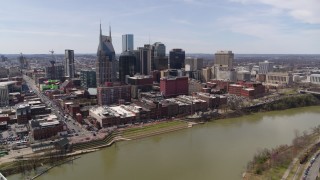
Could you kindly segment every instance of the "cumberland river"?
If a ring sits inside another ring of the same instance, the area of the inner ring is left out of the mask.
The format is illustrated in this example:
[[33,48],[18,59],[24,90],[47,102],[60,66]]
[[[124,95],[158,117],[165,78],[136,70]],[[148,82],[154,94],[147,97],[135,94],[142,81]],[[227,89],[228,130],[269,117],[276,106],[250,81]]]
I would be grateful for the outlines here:
[[[225,119],[212,122],[176,132],[171,133],[138,140],[121,142],[108,148],[92,153],[84,155],[72,164],[71,163],[54,168],[36,180],[54,180],[58,179],[63,180],[126,180],[130,179],[135,180],[195,180],[195,179],[208,180],[218,179],[225,180],[241,179],[241,175],[245,168],[248,161],[251,160],[256,151],[263,148],[271,148],[283,144],[290,144],[294,136],[294,131],[298,129],[301,133],[306,130],[311,131],[311,128],[320,124],[320,107],[308,107],[275,112],[259,113],[239,118]],[[10,180],[23,179],[20,174],[9,177]]]

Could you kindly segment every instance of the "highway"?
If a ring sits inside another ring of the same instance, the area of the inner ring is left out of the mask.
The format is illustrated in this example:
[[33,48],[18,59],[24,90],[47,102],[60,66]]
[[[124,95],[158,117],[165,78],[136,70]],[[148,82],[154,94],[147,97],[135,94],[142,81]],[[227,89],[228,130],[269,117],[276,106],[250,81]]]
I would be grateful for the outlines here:
[[[310,161],[308,166],[304,171],[304,173],[301,179],[304,180],[316,180],[319,174],[320,162],[320,158],[319,154],[320,152],[318,152]],[[308,173],[305,172],[308,171]]]
[[47,96],[40,92],[33,80],[29,77],[25,75],[23,75],[23,78],[26,82],[30,90],[31,90],[36,93],[41,100],[43,102],[49,107],[51,108],[52,114],[55,114],[59,120],[62,120],[67,126],[69,130],[73,131],[73,134],[84,135],[88,134],[90,132],[80,126],[81,125],[70,116],[68,114],[66,119],[65,116],[65,114],[63,110],[53,101],[47,97]]

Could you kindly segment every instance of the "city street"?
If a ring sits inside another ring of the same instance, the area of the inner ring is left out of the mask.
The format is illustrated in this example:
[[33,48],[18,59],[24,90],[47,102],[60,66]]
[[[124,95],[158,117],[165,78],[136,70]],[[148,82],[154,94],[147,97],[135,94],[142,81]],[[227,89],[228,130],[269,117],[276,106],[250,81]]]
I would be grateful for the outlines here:
[[25,75],[23,77],[24,79],[28,85],[30,90],[31,90],[38,95],[38,96],[41,100],[43,102],[49,107],[51,108],[52,114],[55,114],[59,120],[60,120],[64,121],[70,131],[75,135],[85,135],[89,133],[91,133],[90,132],[83,128],[81,126],[78,122],[74,120],[71,116],[67,115],[67,118],[66,118],[63,110],[55,104],[55,102],[51,100],[45,95],[39,91],[34,82],[31,78]]
[[[320,160],[319,151],[318,153],[314,158],[310,160],[310,168],[306,168],[309,169],[307,174],[305,176],[305,173],[301,179],[304,180],[316,180],[317,176],[318,178],[320,165]],[[304,174],[306,171],[305,169]]]

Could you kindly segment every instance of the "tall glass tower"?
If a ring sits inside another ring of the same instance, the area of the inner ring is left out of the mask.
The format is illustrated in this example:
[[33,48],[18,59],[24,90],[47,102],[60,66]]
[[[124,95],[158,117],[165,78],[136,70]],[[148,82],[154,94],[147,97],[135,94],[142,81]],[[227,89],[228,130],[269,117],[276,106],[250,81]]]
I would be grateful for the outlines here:
[[126,34],[122,35],[122,52],[128,51],[132,51],[134,48],[134,38],[133,34]]

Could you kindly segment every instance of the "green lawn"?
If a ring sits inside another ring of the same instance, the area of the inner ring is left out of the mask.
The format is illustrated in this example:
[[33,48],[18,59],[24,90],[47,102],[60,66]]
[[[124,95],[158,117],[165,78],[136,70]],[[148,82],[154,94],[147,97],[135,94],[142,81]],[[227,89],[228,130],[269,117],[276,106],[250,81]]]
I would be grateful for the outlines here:
[[141,126],[143,127],[136,127],[127,129],[123,131],[122,135],[125,137],[131,136],[133,135],[144,134],[151,133],[156,131],[163,130],[173,127],[179,127],[177,126],[187,125],[187,123],[186,122],[178,121],[169,121],[167,122],[161,122],[156,124]]

